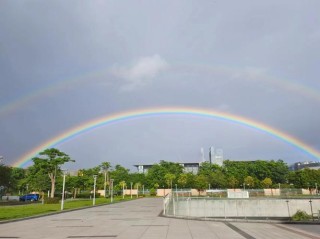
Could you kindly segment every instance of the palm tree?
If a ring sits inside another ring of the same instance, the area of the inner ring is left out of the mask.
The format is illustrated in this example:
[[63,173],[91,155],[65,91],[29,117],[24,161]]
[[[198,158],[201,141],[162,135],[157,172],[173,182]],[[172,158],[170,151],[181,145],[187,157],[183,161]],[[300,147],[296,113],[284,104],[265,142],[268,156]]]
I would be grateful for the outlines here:
[[108,184],[109,186],[108,195],[110,191],[109,173],[109,168],[111,168],[111,163],[109,162],[104,162],[100,164],[101,171],[105,172],[104,173],[104,189],[105,197],[107,196],[106,193],[106,185]]

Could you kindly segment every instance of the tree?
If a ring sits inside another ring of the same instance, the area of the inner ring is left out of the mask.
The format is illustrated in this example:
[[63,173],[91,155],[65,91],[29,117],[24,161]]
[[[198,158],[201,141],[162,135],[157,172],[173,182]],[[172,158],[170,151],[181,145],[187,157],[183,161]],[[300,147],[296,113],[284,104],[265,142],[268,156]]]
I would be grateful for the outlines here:
[[101,163],[100,167],[101,169],[104,173],[104,189],[105,197],[107,196],[106,192],[106,188],[107,184],[109,185],[109,189],[108,192],[110,192],[109,174],[109,169],[111,166],[110,162],[104,162],[102,163]]
[[130,182],[128,181],[130,176],[129,175],[129,170],[120,165],[116,165],[114,168],[114,170],[110,171],[110,177],[115,180],[114,181],[115,183],[119,183],[121,181]]
[[270,178],[266,178],[261,182],[263,187],[268,188],[272,185],[272,180]]
[[244,184],[248,186],[250,188],[254,187],[254,178],[250,176],[247,176],[244,180]]
[[234,190],[235,188],[239,183],[237,179],[233,176],[231,176],[228,181],[229,182],[228,185],[229,186],[233,188]]
[[164,177],[165,181],[168,186],[168,187],[172,188],[172,185],[173,181],[176,177],[175,175],[171,173],[167,173]]
[[185,187],[188,181],[188,175],[184,173],[182,174],[180,174],[178,178],[178,182],[179,186],[181,186],[183,188]]
[[[1,191],[5,191],[4,190],[9,188],[11,183],[11,179],[10,181],[11,175],[11,171],[12,171],[11,167],[6,166],[2,164],[0,164],[0,187],[4,187],[0,190],[0,192],[1,194],[2,193]],[[2,195],[0,194],[0,196]]]
[[34,163],[35,168],[42,170],[47,173],[48,177],[50,178],[51,184],[51,198],[55,197],[54,196],[55,190],[55,186],[56,178],[58,173],[61,173],[61,165],[62,165],[67,162],[74,162],[74,160],[71,160],[69,156],[63,152],[59,151],[59,150],[54,148],[50,148],[43,151],[39,153],[40,157],[36,157],[32,159]]
[[211,174],[208,178],[210,180],[209,183],[211,184],[212,188],[225,188],[227,185],[227,181],[225,176],[220,170],[212,173]]
[[203,175],[196,175],[195,178],[194,185],[197,190],[198,190],[200,196],[200,191],[203,191],[205,188],[206,190],[206,188],[208,184],[207,178]]
[[165,175],[169,173],[169,174],[173,174],[176,178],[180,177],[178,176],[183,173],[183,168],[180,164],[171,162],[164,161],[160,161],[160,163],[158,164],[154,164],[148,171],[146,176],[147,182],[148,185],[151,186],[157,183],[161,186],[163,186],[167,183],[165,179]]
[[214,172],[221,171],[221,167],[220,166],[216,164],[212,164],[209,162],[202,162],[204,163],[200,163],[202,164],[200,165],[198,174],[201,175],[209,176]]
[[11,183],[11,187],[14,191],[18,191],[19,190],[23,191],[24,187],[25,180],[26,176],[26,170],[22,168],[14,167],[12,167],[11,174],[11,180],[10,178]]
[[118,184],[120,189],[123,190],[127,185],[128,184],[124,181],[120,181],[119,184]]

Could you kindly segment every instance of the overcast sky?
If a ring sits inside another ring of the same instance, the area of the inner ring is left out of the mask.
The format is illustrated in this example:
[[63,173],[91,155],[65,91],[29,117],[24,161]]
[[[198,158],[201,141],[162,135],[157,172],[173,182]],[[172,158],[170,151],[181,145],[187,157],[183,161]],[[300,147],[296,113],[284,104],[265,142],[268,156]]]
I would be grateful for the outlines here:
[[[131,110],[169,106],[203,108],[238,115],[273,127],[297,138],[315,149],[320,151],[320,79],[320,0],[218,1],[150,1],[80,1],[0,0],[0,155],[4,157],[4,163],[10,165],[20,159],[22,155],[71,128],[97,118]],[[315,159],[276,138],[244,126],[221,120],[186,116],[160,116],[151,119],[147,118],[110,125],[82,135],[62,144],[57,147],[77,161],[68,167],[73,169],[96,166],[107,160],[113,165],[120,164],[129,168],[138,163],[155,163],[161,160],[181,162],[197,162],[201,160],[200,147],[204,148],[206,159],[210,145],[224,150],[224,159],[236,160],[271,159],[282,159],[289,163]]]

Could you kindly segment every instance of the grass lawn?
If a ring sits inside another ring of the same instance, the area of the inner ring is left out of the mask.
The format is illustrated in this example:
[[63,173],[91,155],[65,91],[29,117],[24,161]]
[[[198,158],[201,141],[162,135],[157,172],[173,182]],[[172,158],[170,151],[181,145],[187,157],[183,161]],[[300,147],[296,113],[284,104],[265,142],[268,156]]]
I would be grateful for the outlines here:
[[[34,203],[30,204],[23,205],[5,206],[0,206],[0,221],[5,220],[23,218],[36,215],[45,214],[61,211],[61,204],[49,204]],[[92,206],[92,200],[81,199],[72,201],[66,200],[64,203],[64,210],[74,209],[83,207]],[[96,205],[103,204],[110,204],[110,199],[102,198],[96,198]],[[115,197],[114,202],[124,201],[128,200],[132,200],[129,196],[124,199],[121,197]]]

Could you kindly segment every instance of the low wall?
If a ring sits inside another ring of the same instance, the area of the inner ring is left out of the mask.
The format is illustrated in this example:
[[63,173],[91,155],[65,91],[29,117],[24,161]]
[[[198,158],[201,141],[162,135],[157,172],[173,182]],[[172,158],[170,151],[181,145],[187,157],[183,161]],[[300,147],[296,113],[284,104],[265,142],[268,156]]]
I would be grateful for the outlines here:
[[[239,218],[254,217],[270,218],[277,217],[291,217],[298,210],[302,210],[311,215],[311,210],[310,199],[234,199],[205,199],[201,198],[197,199],[189,198],[179,198],[173,202],[171,201],[167,210],[167,215],[171,215],[189,217],[222,217],[226,218],[233,217],[241,217]],[[311,201],[313,213],[318,213],[320,209],[320,199],[312,199]]]
[[137,189],[131,189],[133,190],[127,189],[125,190],[124,191],[124,195],[132,195],[130,194],[134,195],[137,195],[138,191]]
[[171,193],[172,190],[170,189],[157,189],[157,196],[162,196],[163,197],[168,194]]
[[2,200],[13,201],[19,201],[19,198],[21,197],[17,196],[2,196]]

